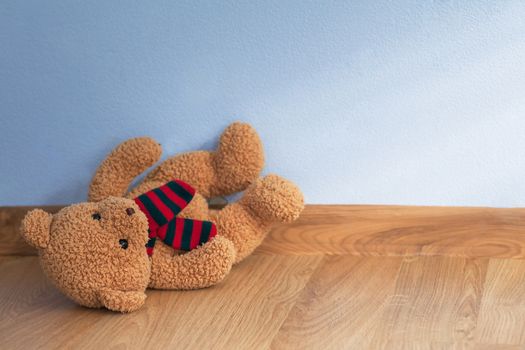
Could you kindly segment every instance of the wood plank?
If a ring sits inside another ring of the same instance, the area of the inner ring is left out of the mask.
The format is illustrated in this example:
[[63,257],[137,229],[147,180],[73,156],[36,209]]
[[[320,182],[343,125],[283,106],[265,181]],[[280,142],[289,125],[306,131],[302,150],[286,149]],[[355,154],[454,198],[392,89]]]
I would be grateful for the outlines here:
[[434,347],[445,346],[450,349],[459,348],[472,348],[482,295],[482,288],[488,265],[488,259],[471,259],[440,257],[411,257],[404,259],[399,272],[394,293],[395,301],[389,304],[385,309],[382,320],[378,324],[371,348],[407,349],[416,344],[430,344]]
[[77,306],[58,293],[45,279],[34,257],[3,258],[0,262],[0,313],[2,317],[0,324],[0,337],[4,348],[110,348],[120,346],[166,348],[176,346],[180,348],[228,348],[234,345],[238,348],[263,348],[268,346],[295,302],[298,295],[322,259],[320,256],[252,256],[235,268],[223,283],[211,288],[189,292],[166,291],[148,291],[147,305],[135,313],[124,315],[103,310],[88,309]]
[[525,261],[517,260],[507,260],[491,259],[489,265],[487,276],[485,283],[479,323],[477,333],[477,339],[479,343],[491,344],[498,344],[519,345],[525,349]]
[[88,309],[78,306],[61,295],[44,276],[39,265],[36,257],[4,257],[0,262],[0,314],[2,318],[0,325],[0,338],[4,349],[43,348],[63,348],[66,343],[72,342],[79,338],[95,321],[97,310]]
[[402,258],[365,258],[349,256],[328,256],[312,277],[273,342],[271,348],[276,349],[365,349],[370,348],[371,337],[376,326],[380,321],[385,308],[392,303],[397,303],[399,298],[393,293],[396,279]]
[[514,258],[525,259],[525,242],[522,238],[525,227],[525,209],[466,208],[460,207],[420,207],[398,206],[308,206],[298,221],[292,224],[276,227],[258,249],[256,254],[295,254],[304,255],[327,254],[350,254],[360,256],[450,256],[483,258],[487,257]]
[[295,348],[314,349],[320,348],[331,349],[347,348],[352,349],[448,349],[472,347],[481,295],[481,289],[488,261],[457,258],[428,257],[404,259],[401,263],[401,258],[347,257],[331,257],[316,271],[272,344],[272,348],[279,349]]
[[472,349],[477,350],[524,350],[523,346],[515,345],[495,344],[476,344],[474,348]]

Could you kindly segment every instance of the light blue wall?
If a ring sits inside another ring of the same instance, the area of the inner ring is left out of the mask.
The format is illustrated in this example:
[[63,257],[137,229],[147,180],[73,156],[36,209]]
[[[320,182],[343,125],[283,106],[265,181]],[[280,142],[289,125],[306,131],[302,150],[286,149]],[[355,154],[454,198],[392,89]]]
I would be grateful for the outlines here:
[[507,206],[525,206],[525,3],[518,1],[272,1],[205,2],[189,1],[49,1],[1,0],[0,11],[0,205],[68,203],[85,200],[88,182],[98,163],[111,148],[126,138],[149,134],[161,142],[167,154],[213,146],[217,136],[226,125],[237,118],[249,122],[258,129],[266,145],[267,171],[282,174],[300,184],[309,203],[379,203]]

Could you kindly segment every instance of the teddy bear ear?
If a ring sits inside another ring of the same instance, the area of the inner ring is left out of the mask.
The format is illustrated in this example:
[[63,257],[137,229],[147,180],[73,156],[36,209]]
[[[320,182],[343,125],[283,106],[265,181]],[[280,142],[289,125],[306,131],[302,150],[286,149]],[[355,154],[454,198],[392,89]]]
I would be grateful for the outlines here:
[[52,219],[52,215],[40,209],[35,209],[27,213],[22,221],[21,228],[20,232],[25,241],[30,245],[36,248],[40,249],[44,249],[47,247],[49,240],[50,230]]

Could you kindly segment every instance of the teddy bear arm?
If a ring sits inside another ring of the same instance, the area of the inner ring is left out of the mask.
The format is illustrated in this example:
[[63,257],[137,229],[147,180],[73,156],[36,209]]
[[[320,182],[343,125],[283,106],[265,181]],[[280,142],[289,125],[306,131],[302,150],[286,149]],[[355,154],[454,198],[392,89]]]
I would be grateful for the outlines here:
[[187,290],[205,288],[216,284],[223,280],[229,272],[235,259],[235,251],[232,243],[227,238],[215,236],[215,238],[190,252],[179,255],[173,255],[173,249],[163,244],[157,244],[152,257],[152,262],[150,282],[149,287],[157,289]]
[[125,313],[134,311],[138,309],[144,304],[146,297],[145,293],[141,291],[121,291],[108,289],[104,289],[99,292],[99,298],[102,305],[108,309],[113,311],[117,311]]
[[157,183],[167,182],[175,178],[185,181],[194,187],[198,193],[202,194],[206,198],[229,195],[244,190],[257,179],[264,165],[264,154],[261,141],[255,130],[247,124],[239,123],[233,123],[225,129],[220,138],[216,151],[198,151],[181,154],[166,160],[146,176],[144,183],[152,182]]
[[103,160],[92,179],[89,189],[88,198],[90,202],[102,200],[110,196],[121,197],[126,193],[129,186],[135,177],[139,175],[159,160],[161,155],[161,146],[153,139],[146,137],[128,139],[119,145]]

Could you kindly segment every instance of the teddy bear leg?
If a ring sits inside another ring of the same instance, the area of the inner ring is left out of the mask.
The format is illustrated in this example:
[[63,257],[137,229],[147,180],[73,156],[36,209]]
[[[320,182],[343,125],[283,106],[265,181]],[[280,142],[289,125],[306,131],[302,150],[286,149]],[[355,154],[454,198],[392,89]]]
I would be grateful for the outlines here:
[[157,243],[152,258],[152,262],[150,282],[149,287],[156,289],[190,290],[208,287],[216,284],[223,280],[229,272],[235,259],[235,250],[232,243],[227,239],[223,237],[216,236],[212,240],[189,252],[179,255],[173,255],[173,249],[161,243]]
[[179,179],[188,183],[206,198],[227,195],[245,190],[250,184],[258,178],[264,164],[264,155],[261,141],[255,130],[247,124],[239,123],[234,123],[227,127],[221,136],[217,150],[212,152],[206,151],[198,151],[181,154],[166,160],[147,175],[143,183],[133,191],[141,191],[151,182],[161,183],[175,179]]
[[104,160],[98,168],[90,184],[88,196],[88,200],[92,202],[102,200],[110,196],[122,197],[126,192],[133,179],[159,160],[162,152],[161,147],[155,140],[147,137],[129,139],[117,146]]
[[301,191],[292,183],[276,175],[270,175],[258,180],[244,193],[239,202],[230,204],[212,217],[212,221],[216,223],[219,235],[226,237],[234,244],[236,251],[236,263],[241,261],[255,250],[261,243],[271,228],[272,224],[279,223],[291,222],[298,218],[304,206],[304,200]]
[[219,145],[213,159],[217,182],[216,186],[212,187],[212,196],[220,196],[227,195],[243,191],[251,184],[256,181],[260,174],[264,165],[264,153],[262,143],[257,133],[254,128],[247,124],[238,122],[232,124],[226,128],[220,138]]

